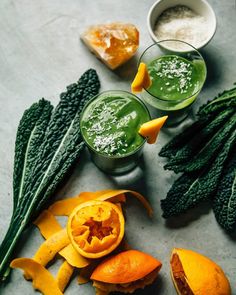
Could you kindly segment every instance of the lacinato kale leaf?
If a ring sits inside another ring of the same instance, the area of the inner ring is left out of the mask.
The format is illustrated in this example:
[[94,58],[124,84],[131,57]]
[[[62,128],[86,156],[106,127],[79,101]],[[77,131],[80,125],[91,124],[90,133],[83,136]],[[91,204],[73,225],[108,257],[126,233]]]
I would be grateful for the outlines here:
[[218,95],[219,96],[211,101],[209,101],[205,104],[200,107],[197,114],[200,117],[208,115],[213,113],[216,112],[222,111],[231,106],[235,108],[236,106],[236,87],[233,88],[229,90],[227,90],[222,93]]
[[183,130],[183,132],[182,132],[169,141],[166,145],[162,147],[160,153],[159,151],[159,156],[163,157],[174,158],[180,149],[184,148],[187,143],[191,140],[193,136],[198,134],[203,128],[204,127],[206,127],[209,122],[210,119],[208,117],[204,117],[204,118],[195,122],[188,127]]
[[80,126],[79,122],[82,109],[91,98],[98,93],[100,86],[99,80],[95,70],[91,69],[84,73],[78,82],[67,87],[67,91],[61,94],[59,104],[53,111],[49,102],[42,100],[26,111],[21,120],[17,134],[15,163],[14,166],[14,201],[15,205],[10,225],[5,237],[0,247],[0,279],[5,280],[9,272],[8,267],[11,256],[14,249],[19,240],[21,233],[25,229],[29,222],[41,209],[75,162],[84,146],[80,131]]
[[215,159],[212,164],[208,164],[204,169],[197,173],[196,172],[190,173],[185,173],[178,179],[174,183],[168,193],[166,199],[161,201],[161,205],[163,212],[163,217],[168,218],[175,215],[178,215],[193,207],[197,204],[213,196],[216,191],[218,183],[222,174],[224,166],[236,142],[236,130],[235,130],[228,139],[218,155]]
[[[198,119],[193,124],[186,128],[186,129],[176,136],[168,143],[162,148],[159,154],[161,156],[170,158],[175,157],[176,153],[181,149],[185,147],[194,136],[202,133],[207,126],[215,119],[215,116],[219,115],[226,110],[230,108],[235,110],[236,104],[236,87],[225,91],[218,96],[214,99],[201,106],[198,111]],[[205,142],[208,139],[206,138]]]
[[213,208],[217,222],[227,231],[232,231],[235,229],[236,221],[236,154],[234,150],[232,157],[229,160],[222,174],[222,179],[221,177],[217,192],[213,200]]
[[[215,120],[207,127],[194,137],[194,139],[190,144],[188,144],[167,163],[164,167],[166,169],[172,170],[177,173],[182,172],[192,172],[197,171],[202,169],[214,158],[215,158],[229,136],[236,127],[236,115],[235,110],[230,108],[230,110],[226,110],[217,116]],[[220,128],[219,128],[222,123],[225,124]]]
[[52,113],[53,107],[50,102],[43,99],[41,99],[38,103],[34,103],[30,108],[25,111],[19,124],[16,137],[15,146],[14,175],[13,173],[14,205],[14,210],[21,199],[23,195],[24,186],[26,185],[31,175],[32,167],[37,159],[39,150],[44,138],[46,129]]

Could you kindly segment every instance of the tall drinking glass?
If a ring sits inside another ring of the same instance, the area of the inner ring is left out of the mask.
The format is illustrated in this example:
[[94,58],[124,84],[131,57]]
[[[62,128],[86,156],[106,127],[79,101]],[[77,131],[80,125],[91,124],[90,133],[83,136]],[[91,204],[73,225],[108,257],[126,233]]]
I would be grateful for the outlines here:
[[156,109],[156,116],[168,115],[167,125],[174,125],[185,119],[189,112],[192,104],[193,104],[202,88],[206,78],[206,66],[202,55],[191,45],[185,42],[177,40],[165,40],[156,43],[147,48],[140,57],[139,63],[144,62],[147,66],[152,82],[151,86],[143,91],[141,94],[142,99]]

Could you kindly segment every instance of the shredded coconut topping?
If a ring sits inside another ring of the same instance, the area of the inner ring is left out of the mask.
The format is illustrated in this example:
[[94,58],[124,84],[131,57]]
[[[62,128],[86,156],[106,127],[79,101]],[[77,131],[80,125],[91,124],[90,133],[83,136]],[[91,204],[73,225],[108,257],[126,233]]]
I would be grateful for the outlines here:
[[151,70],[155,72],[158,77],[163,78],[170,79],[165,84],[165,86],[171,86],[170,80],[174,79],[178,79],[178,86],[177,91],[178,91],[182,93],[186,93],[188,89],[188,88],[192,86],[191,79],[192,81],[191,75],[192,77],[192,69],[189,64],[185,62],[180,60],[179,58],[175,57],[176,58],[172,58],[163,60],[157,60],[157,63],[156,63],[151,66]]
[[[175,39],[179,40],[184,41],[196,47],[200,47],[206,40],[208,36],[207,27],[207,20],[202,16],[201,16],[188,7],[183,5],[178,5],[173,7],[166,9],[158,18],[156,23],[154,32],[157,37],[161,40],[170,39]],[[170,46],[177,49],[181,49],[179,43],[173,42]]]

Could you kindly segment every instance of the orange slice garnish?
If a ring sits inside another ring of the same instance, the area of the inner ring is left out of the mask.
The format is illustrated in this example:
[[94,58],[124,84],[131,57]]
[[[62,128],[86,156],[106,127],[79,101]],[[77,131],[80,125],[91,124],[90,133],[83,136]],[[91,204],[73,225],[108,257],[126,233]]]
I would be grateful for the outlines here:
[[151,81],[147,68],[146,64],[141,62],[138,68],[138,71],[131,85],[131,90],[133,93],[137,93],[142,92],[143,89],[148,89],[151,85],[152,82]]
[[159,118],[143,123],[138,131],[140,135],[147,138],[147,142],[150,144],[154,144],[161,129],[168,117],[169,116],[164,116]]

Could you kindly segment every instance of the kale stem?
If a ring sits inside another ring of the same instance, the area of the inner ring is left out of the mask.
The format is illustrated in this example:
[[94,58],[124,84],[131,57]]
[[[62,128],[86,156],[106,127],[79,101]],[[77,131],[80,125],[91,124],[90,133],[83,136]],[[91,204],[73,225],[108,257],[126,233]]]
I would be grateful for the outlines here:
[[19,239],[19,238],[25,227],[25,223],[20,221],[19,218],[13,219],[12,217],[12,221],[4,238],[0,247],[0,283],[5,281],[9,275],[10,273],[9,265],[12,258],[12,254],[16,246],[16,244]]

